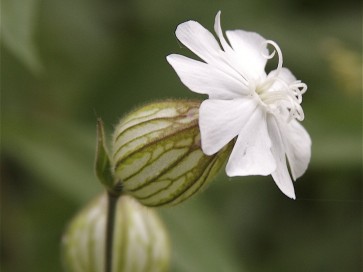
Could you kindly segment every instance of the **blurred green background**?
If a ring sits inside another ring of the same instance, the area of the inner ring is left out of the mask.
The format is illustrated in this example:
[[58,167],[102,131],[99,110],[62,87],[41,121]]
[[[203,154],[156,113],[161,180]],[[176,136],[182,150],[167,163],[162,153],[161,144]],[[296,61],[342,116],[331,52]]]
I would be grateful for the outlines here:
[[174,208],[164,208],[160,210],[173,242],[172,271],[362,271],[362,4],[354,0],[339,1],[289,0],[204,1],[186,0],[134,1],[58,0],[2,0],[1,5],[1,230],[1,271],[62,271],[59,255],[59,244],[62,233],[67,223],[77,211],[102,190],[94,175],[95,131],[96,116],[103,117],[109,135],[121,116],[136,106],[152,100],[168,98],[204,98],[189,91],[179,80],[164,58],[171,53],[190,54],[186,48],[181,48],[174,35],[175,28],[180,23],[193,18],[212,31],[216,12],[222,9],[222,25],[224,29],[242,29],[255,31],[279,44],[284,54],[284,65],[309,86],[303,104],[306,117],[303,123],[313,139],[312,160],[307,173],[295,183],[297,201],[290,200],[279,191],[271,177],[253,177],[227,178],[223,171],[205,192]]

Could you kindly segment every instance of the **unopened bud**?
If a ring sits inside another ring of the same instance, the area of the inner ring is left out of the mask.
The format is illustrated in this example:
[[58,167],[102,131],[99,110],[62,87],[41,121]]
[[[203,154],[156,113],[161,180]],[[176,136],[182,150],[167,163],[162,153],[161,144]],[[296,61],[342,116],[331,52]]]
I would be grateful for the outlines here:
[[177,100],[152,103],[137,109],[121,120],[114,133],[113,152],[112,158],[115,178],[122,183],[124,192],[130,194],[145,205],[150,206],[172,205],[183,201],[202,189],[210,182],[225,162],[231,150],[231,144],[212,156],[206,156],[201,149],[200,134],[198,122],[200,101]]
[[[112,271],[117,272],[122,272],[135,271],[146,272],[153,271],[157,272],[168,271],[170,254],[169,240],[165,229],[163,225],[155,211],[140,204],[129,196],[120,196],[117,202],[115,223],[114,230]],[[105,246],[107,203],[107,198],[105,194],[91,203],[72,220],[62,240],[62,254],[65,271],[74,272],[85,272],[89,271],[100,272],[104,272],[105,262]]]

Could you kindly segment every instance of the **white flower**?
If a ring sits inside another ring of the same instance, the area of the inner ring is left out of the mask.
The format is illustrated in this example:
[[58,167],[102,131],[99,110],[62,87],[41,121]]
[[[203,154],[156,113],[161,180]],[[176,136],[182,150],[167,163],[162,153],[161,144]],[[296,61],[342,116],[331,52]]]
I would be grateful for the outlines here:
[[[205,154],[210,155],[215,153],[237,136],[236,142],[225,169],[228,176],[265,175],[271,174],[279,189],[289,197],[295,199],[295,192],[286,161],[287,157],[292,178],[295,180],[303,174],[307,168],[311,154],[311,140],[307,132],[298,121],[304,120],[304,114],[301,106],[302,96],[307,89],[307,85],[296,79],[288,69],[282,67],[282,52],[275,42],[265,39],[257,33],[240,30],[226,31],[229,44],[225,39],[222,32],[220,22],[220,12],[217,13],[214,26],[219,42],[215,38],[212,34],[197,22],[189,21],[181,24],[177,27],[176,36],[181,42],[205,62],[198,61],[176,54],[168,55],[167,60],[173,67],[183,83],[194,92],[210,96],[200,106],[199,121],[202,149]],[[268,74],[264,71],[267,60],[272,58],[277,51],[279,66]],[[268,44],[274,47],[273,53],[269,55]]]

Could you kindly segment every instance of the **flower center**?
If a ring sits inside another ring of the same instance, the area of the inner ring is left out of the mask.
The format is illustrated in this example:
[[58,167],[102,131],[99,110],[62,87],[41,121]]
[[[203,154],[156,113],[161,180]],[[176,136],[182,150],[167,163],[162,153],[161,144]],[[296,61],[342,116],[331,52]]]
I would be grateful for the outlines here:
[[279,47],[274,41],[268,40],[261,46],[271,45],[274,47],[274,51],[269,55],[261,54],[268,59],[272,59],[275,55],[276,51],[278,56],[278,64],[276,70],[271,72],[263,81],[258,84],[255,90],[260,99],[262,104],[267,108],[270,113],[286,116],[290,120],[294,118],[300,121],[304,120],[304,113],[301,106],[302,96],[307,91],[307,85],[299,80],[296,80],[291,83],[287,83],[291,81],[282,74],[282,67],[283,61],[281,49]]

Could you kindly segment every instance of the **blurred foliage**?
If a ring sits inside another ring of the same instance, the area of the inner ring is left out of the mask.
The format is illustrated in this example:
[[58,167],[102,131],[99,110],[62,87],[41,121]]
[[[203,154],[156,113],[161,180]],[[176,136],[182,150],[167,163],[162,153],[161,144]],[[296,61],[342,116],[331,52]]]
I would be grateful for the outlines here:
[[35,72],[39,72],[41,66],[35,44],[33,38],[35,28],[34,25],[36,20],[38,0],[16,1],[4,0],[6,1],[2,1],[1,11],[2,39],[5,46],[15,55],[24,62],[27,67]]
[[297,201],[289,200],[280,193],[270,177],[249,177],[228,179],[222,172],[204,193],[177,207],[160,209],[171,234],[173,245],[172,271],[361,271],[362,259],[362,44],[362,17],[360,4],[352,0],[343,1],[282,0],[270,1],[222,1],[162,0],[158,1],[30,0],[3,0],[1,8],[1,203],[2,210],[1,243],[1,271],[62,271],[59,258],[60,239],[67,223],[76,212],[101,189],[95,177],[93,167],[96,139],[96,118],[101,115],[109,132],[123,114],[138,105],[148,101],[172,97],[176,98],[199,97],[186,89],[166,62],[165,56],[171,53],[189,54],[188,49],[179,46],[174,34],[177,24],[190,19],[197,20],[212,31],[215,13],[222,9],[222,25],[225,30],[238,28],[255,31],[278,42],[284,54],[284,63],[309,86],[303,102],[306,118],[303,123],[313,138],[312,161],[307,173],[296,183]]

